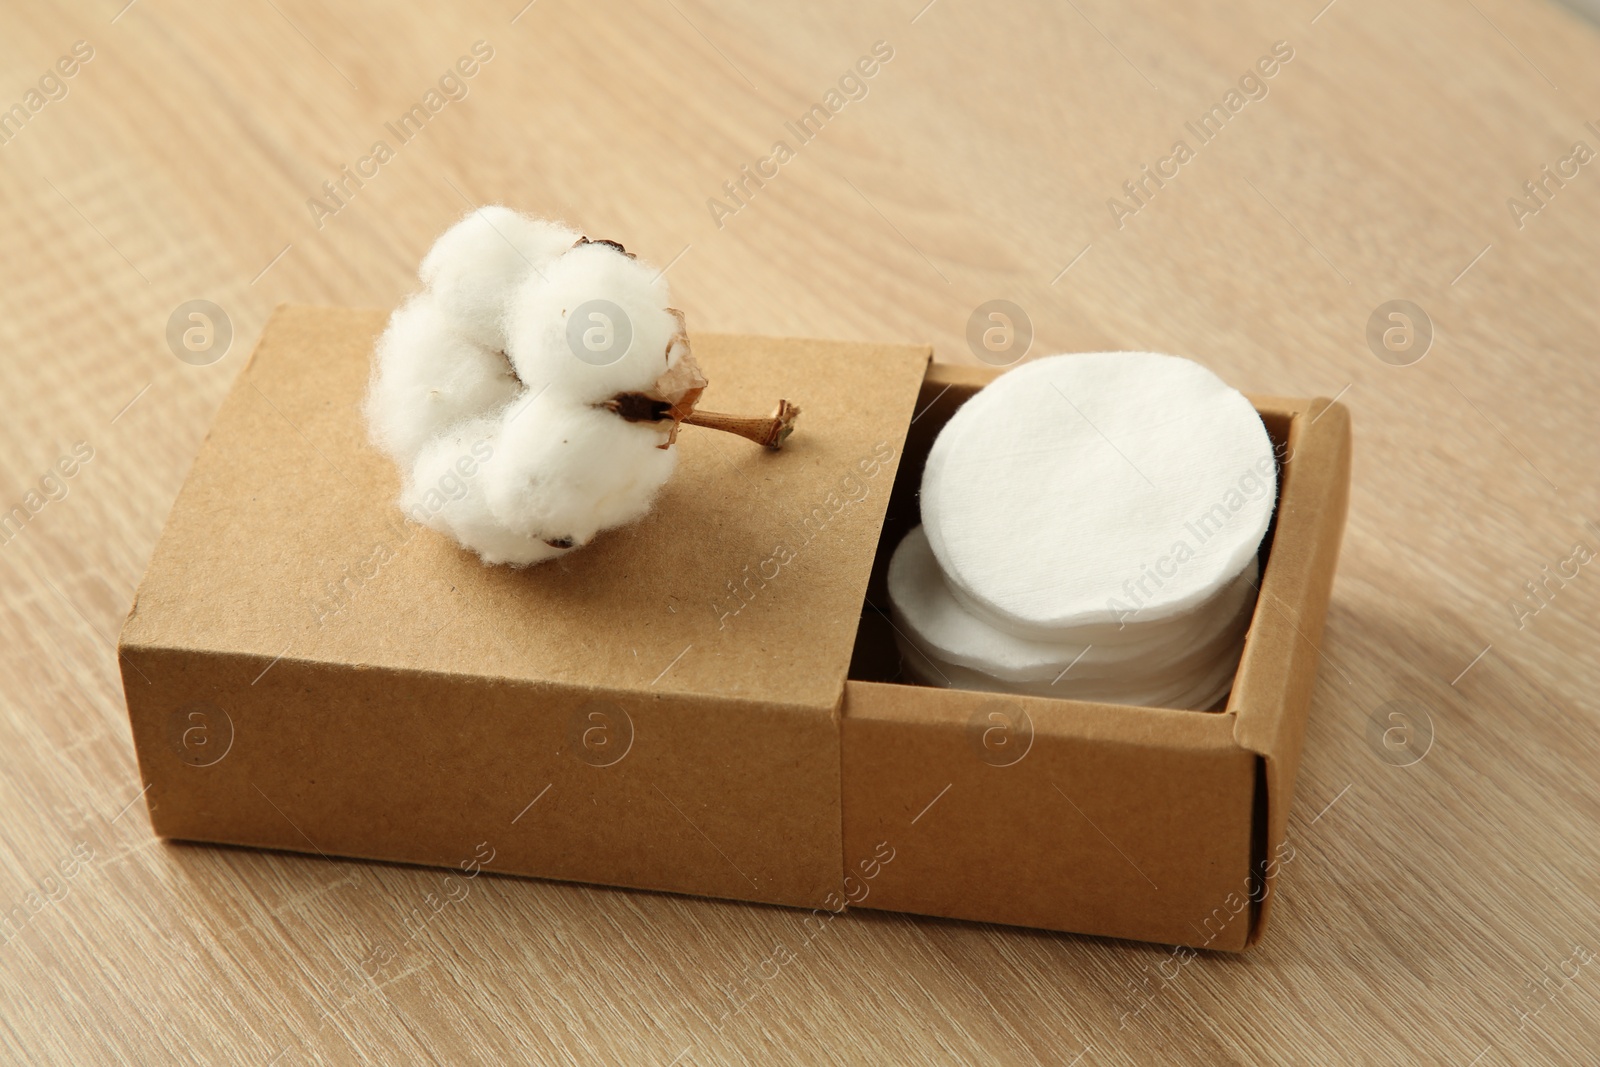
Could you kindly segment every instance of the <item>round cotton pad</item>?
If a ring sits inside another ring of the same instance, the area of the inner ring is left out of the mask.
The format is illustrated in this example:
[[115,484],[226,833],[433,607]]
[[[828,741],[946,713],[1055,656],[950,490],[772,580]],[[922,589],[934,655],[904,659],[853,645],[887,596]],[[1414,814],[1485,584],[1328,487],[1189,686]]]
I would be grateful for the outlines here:
[[1152,622],[1184,613],[1213,597],[1238,576],[1259,547],[1276,502],[1276,468],[1271,440],[1250,401],[1198,363],[1165,354],[1121,352],[1054,356],[1023,365],[996,379],[959,409],[939,435],[925,464],[920,503],[929,541],[954,595],[969,609],[1017,636],[1050,640],[1073,628],[1132,620]]
[[[932,553],[923,526],[908,532],[892,555],[887,574],[887,589],[894,620],[905,639],[931,660],[979,671],[1001,684],[1059,683],[1069,677],[1074,685],[1093,680],[1137,679],[1147,683],[1173,680],[1210,670],[1220,652],[1233,640],[1236,620],[1255,606],[1257,569],[1254,559],[1218,595],[1185,615],[1155,622],[1131,622],[1120,628],[1114,623],[1079,628],[1057,641],[1023,639],[997,628],[967,610],[953,597]],[[1055,694],[1067,696],[1071,685]]]
[[917,644],[905,631],[896,631],[895,640],[901,651],[903,668],[907,678],[924,685],[992,692],[1004,692],[1094,702],[1201,710],[1214,707],[1231,689],[1252,613],[1246,608],[1231,620],[1219,636],[1221,643],[1180,670],[1141,671],[1134,663],[1119,677],[1077,678],[1076,667],[1051,681],[1019,683],[997,678],[985,672],[940,658],[931,648]]
[[1215,707],[1232,688],[1243,641],[1238,641],[1197,680],[1157,687],[1136,683],[1102,683],[1010,685],[999,685],[990,677],[972,669],[933,661],[908,646],[903,637],[897,636],[906,677],[915,683],[935,687],[985,692],[1004,692],[1058,699],[1122,705],[1169,708],[1179,710],[1206,710]]

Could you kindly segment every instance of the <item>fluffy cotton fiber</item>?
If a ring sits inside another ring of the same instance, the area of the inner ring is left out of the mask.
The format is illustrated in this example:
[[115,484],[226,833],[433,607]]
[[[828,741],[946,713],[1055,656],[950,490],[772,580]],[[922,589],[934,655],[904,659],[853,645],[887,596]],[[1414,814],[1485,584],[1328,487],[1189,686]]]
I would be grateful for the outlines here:
[[[420,265],[423,289],[394,313],[378,344],[365,410],[372,439],[401,467],[403,482],[399,505],[407,515],[477,552],[486,563],[533,564],[584,545],[601,531],[640,519],[676,465],[676,413],[691,407],[705,383],[694,363],[682,325],[661,275],[611,242],[590,242],[574,231],[497,206],[474,211],[442,236]],[[598,352],[573,341],[599,337]]]

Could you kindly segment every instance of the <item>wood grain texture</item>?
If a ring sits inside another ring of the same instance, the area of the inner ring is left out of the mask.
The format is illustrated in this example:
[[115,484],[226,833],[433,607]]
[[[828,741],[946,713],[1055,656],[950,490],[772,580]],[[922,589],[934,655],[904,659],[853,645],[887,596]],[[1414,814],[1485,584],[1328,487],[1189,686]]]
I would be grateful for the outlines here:
[[[11,509],[80,440],[94,453],[0,550],[0,903],[13,924],[0,948],[0,1059],[52,1063],[1419,1063],[1595,1063],[1600,1040],[1600,968],[1574,959],[1600,947],[1599,563],[1581,567],[1536,614],[1511,605],[1585,543],[1600,549],[1599,400],[1600,169],[1585,165],[1518,224],[1506,201],[1582,142],[1600,149],[1600,36],[1564,7],[1507,0],[975,3],[756,3],[475,0],[426,8],[325,0],[97,0],[82,4],[11,2],[0,13],[0,108],[19,101],[79,39],[95,53],[0,149],[0,509]],[[438,871],[159,843],[148,832],[111,643],[193,453],[267,314],[278,301],[393,306],[433,237],[470,206],[497,201],[565,219],[664,265],[693,329],[934,343],[942,359],[970,362],[965,325],[981,301],[1009,298],[1030,313],[1037,351],[1143,347],[1198,357],[1246,391],[1338,395],[1355,413],[1357,456],[1351,511],[1292,821],[1296,849],[1266,941],[1244,957],[1201,956],[1179,967],[1158,947],[883,914],[848,914],[808,944],[797,912],[488,876],[421,928],[404,920],[440,892]],[[720,226],[707,205],[881,39],[895,52],[848,105]],[[319,229],[307,204],[481,39],[495,55]],[[1419,302],[1436,329],[1427,358],[1404,368],[1378,361],[1364,339],[1369,314],[1395,297]],[[219,303],[236,331],[228,356],[207,367],[179,362],[163,336],[172,309],[195,297]],[[1185,132],[1281,39],[1295,55],[1209,144]],[[1433,741],[1420,763],[1392,766],[1368,719],[1396,699],[1421,707]],[[1119,228],[1106,202],[1183,137],[1195,154]]]

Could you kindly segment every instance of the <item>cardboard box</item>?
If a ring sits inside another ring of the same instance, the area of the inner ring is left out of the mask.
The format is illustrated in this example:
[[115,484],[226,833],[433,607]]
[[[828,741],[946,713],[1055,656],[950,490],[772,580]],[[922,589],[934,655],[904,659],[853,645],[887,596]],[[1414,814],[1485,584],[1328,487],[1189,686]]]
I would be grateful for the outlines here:
[[[1350,460],[1350,419],[1345,407],[1326,401],[1252,397],[1280,456],[1278,507],[1264,543],[1260,595],[1232,693],[1220,713],[1121,706],[893,684],[900,662],[885,615],[884,572],[895,544],[920,520],[916,500],[923,462],[941,427],[995,372],[937,364],[930,366],[888,511],[844,704],[843,731],[846,896],[863,906],[1230,950],[1239,950],[1261,937],[1278,870],[1293,859],[1287,820],[1347,504]],[[884,841],[896,857],[886,866],[873,862]]]
[[123,680],[153,826],[161,836],[455,867],[493,849],[495,871],[820,908],[842,882],[838,705],[900,444],[929,359],[929,348],[697,336],[695,352],[710,381],[705,406],[732,412],[767,412],[781,395],[803,407],[801,431],[776,455],[726,434],[685,428],[678,471],[644,522],[602,536],[579,553],[527,570],[487,566],[449,540],[400,517],[396,468],[368,444],[359,409],[384,312],[290,307],[278,310],[223,406],[169,517],[122,633]]
[[[761,412],[783,395],[804,409],[800,430],[781,454],[691,427],[679,435],[680,468],[648,518],[558,562],[523,571],[491,567],[395,511],[398,474],[366,441],[358,410],[383,312],[285,307],[275,315],[221,410],[172,511],[122,632],[121,671],[152,824],[160,836],[446,866],[839,910],[845,903],[1236,949],[1260,932],[1265,904],[1208,939],[1193,932],[1233,889],[1271,885],[1264,863],[1281,844],[1343,515],[1348,469],[1348,415],[1325,402],[1258,400],[1272,435],[1291,451],[1259,607],[1234,695],[1222,713],[1121,708],[900,686],[880,633],[882,563],[915,516],[915,489],[931,435],[982,378],[929,363],[929,348],[700,335],[693,345],[711,381],[708,408]],[[1033,741],[1021,760],[1004,743],[1018,707],[1027,712]]]

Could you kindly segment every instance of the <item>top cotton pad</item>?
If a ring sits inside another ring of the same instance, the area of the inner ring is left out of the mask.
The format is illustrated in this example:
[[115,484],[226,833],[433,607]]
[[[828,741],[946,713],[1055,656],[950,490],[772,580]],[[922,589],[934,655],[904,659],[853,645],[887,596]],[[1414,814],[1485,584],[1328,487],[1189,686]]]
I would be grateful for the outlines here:
[[925,463],[920,505],[928,539],[954,595],[973,612],[1016,636],[1051,639],[1072,628],[1110,622],[1159,620],[1184,613],[1216,595],[1244,569],[1264,538],[1276,500],[1276,466],[1271,441],[1251,402],[1201,365],[1171,355],[1126,352],[1054,356],[1023,365],[999,377],[962,406],[942,430]]

